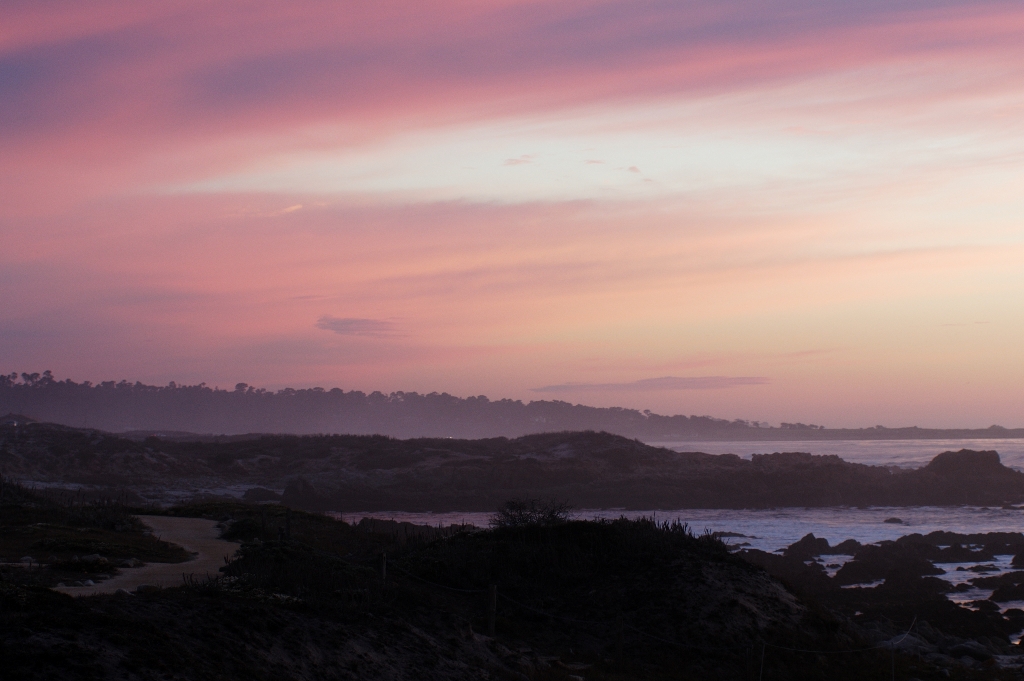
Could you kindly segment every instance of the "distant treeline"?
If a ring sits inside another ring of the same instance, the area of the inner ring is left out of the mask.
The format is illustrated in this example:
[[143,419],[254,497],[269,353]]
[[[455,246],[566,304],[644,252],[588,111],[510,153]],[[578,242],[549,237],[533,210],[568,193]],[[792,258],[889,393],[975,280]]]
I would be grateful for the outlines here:
[[445,393],[394,392],[389,394],[318,388],[270,391],[240,383],[232,390],[217,389],[201,384],[156,386],[122,380],[97,383],[55,379],[50,371],[0,375],[0,414],[17,413],[42,421],[115,432],[145,431],[214,434],[277,433],[311,434],[316,433],[379,434],[402,438],[419,437],[483,438],[500,436],[513,437],[542,432],[597,430],[649,441],[716,439],[794,439],[945,437],[1021,437],[1022,433],[1002,429],[979,431],[943,431],[912,428],[896,429],[828,430],[816,425],[788,424],[772,429],[761,423],[700,416],[666,416],[634,409],[589,407],[556,400],[523,401],[506,399],[493,401],[484,396],[461,398]]
[[730,421],[704,416],[663,416],[635,409],[590,407],[561,401],[490,400],[484,396],[461,398],[445,393],[394,392],[389,394],[317,388],[270,391],[239,383],[233,390],[215,389],[204,384],[155,386],[124,381],[95,383],[57,380],[49,372],[0,375],[0,413],[19,413],[38,420],[116,432],[139,431],[175,431],[218,434],[266,433],[325,433],[380,434],[398,437],[441,437],[474,438],[501,436],[514,437],[533,433],[572,430],[601,430],[638,438],[718,436],[747,431],[765,430],[745,421]]

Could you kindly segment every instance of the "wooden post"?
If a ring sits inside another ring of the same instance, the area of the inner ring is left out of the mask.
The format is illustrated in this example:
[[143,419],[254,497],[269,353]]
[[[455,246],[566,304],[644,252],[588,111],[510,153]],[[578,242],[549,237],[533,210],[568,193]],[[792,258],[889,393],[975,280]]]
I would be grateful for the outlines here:
[[382,585],[386,586],[387,568],[387,557],[385,551],[382,555],[381,571],[382,575]]
[[496,614],[497,592],[497,586],[492,584],[489,589],[488,599],[487,620],[487,635],[491,637],[495,637],[495,622]]
[[286,539],[291,540],[291,518],[292,512],[290,508],[286,509],[285,530]]
[[618,627],[615,652],[616,663],[621,664],[624,656],[624,634],[625,626],[623,617],[620,615],[618,619]]

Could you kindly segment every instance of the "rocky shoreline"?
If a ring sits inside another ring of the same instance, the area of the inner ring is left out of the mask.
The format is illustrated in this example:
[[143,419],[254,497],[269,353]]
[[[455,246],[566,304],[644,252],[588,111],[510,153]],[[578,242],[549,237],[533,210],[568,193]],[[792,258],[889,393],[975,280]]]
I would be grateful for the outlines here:
[[[878,640],[889,640],[899,628],[883,624],[914,618],[914,628],[898,643],[900,649],[918,655],[938,666],[964,665],[973,666],[987,662],[1021,669],[1024,650],[1017,642],[1024,628],[1024,533],[999,532],[976,534],[933,532],[926,535],[910,534],[896,540],[864,545],[850,539],[831,547],[828,541],[811,534],[775,553],[746,549],[737,550],[737,555],[764,569],[797,592],[843,614],[877,634]],[[975,575],[961,580],[947,579],[953,571]],[[1000,557],[1003,568],[992,565]]]
[[198,489],[250,489],[264,501],[277,500],[301,509],[343,511],[491,511],[506,500],[519,497],[560,499],[580,508],[769,508],[773,507],[1007,505],[1024,503],[1024,474],[1003,466],[996,451],[939,452],[927,466],[912,470],[850,463],[837,457],[790,451],[754,456],[749,460],[730,454],[682,453],[605,433],[573,432],[478,440],[428,439],[400,440],[379,436],[274,436],[206,441],[182,441],[152,437],[138,441],[98,431],[32,423],[19,426],[0,426],[0,472],[17,479],[53,485],[82,485],[104,494],[134,494],[138,503],[162,501],[152,495],[186,494]]

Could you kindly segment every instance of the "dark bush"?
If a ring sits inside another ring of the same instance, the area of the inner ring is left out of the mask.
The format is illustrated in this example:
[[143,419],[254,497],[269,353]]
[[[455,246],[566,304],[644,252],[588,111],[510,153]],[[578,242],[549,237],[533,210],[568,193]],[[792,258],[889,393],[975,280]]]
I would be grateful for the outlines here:
[[562,524],[572,519],[572,506],[565,502],[551,500],[547,501],[541,501],[533,499],[513,499],[502,505],[489,522],[493,528],[504,528],[538,526],[550,526]]

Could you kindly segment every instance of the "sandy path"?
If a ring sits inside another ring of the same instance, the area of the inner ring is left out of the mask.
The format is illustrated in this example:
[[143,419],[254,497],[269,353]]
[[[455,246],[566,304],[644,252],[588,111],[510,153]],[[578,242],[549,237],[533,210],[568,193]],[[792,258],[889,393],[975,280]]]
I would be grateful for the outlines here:
[[225,565],[225,556],[231,557],[238,548],[238,544],[220,539],[216,521],[198,518],[184,518],[161,516],[140,516],[141,520],[161,539],[181,546],[187,550],[198,554],[192,560],[182,563],[150,563],[138,568],[120,568],[120,574],[94,586],[76,587],[58,587],[54,590],[72,595],[81,596],[114,592],[119,589],[131,591],[144,584],[166,587],[180,586],[183,582],[183,574],[191,574],[197,577],[214,576],[219,575],[219,568]]

